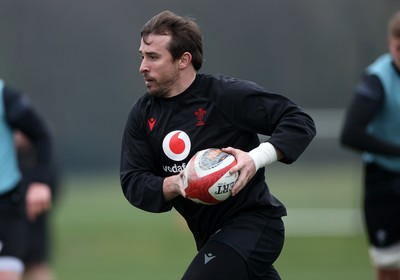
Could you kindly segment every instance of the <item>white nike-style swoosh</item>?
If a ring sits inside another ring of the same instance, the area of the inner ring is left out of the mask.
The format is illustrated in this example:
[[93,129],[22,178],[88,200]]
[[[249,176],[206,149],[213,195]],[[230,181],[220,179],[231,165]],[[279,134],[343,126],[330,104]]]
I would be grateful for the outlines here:
[[214,233],[209,237],[215,236],[214,235],[221,231],[221,229],[219,229]]
[[216,257],[217,256],[213,256],[210,252],[207,256],[207,254],[204,254],[204,264],[206,264],[210,261]]

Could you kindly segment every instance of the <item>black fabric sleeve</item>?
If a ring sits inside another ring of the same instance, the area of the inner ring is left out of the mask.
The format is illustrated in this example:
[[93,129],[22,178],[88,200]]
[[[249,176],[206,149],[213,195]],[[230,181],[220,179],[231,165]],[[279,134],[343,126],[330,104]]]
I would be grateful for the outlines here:
[[342,145],[360,152],[366,151],[367,152],[400,156],[400,147],[384,141],[372,135],[367,132],[367,126],[381,108],[384,98],[384,92],[383,87],[379,79],[375,76],[367,76],[357,85],[355,93],[347,111],[340,137],[340,141]]
[[145,129],[139,124],[146,121],[139,122],[136,118],[140,119],[141,114],[137,112],[139,106],[134,106],[131,111],[128,118],[123,136],[121,152],[120,171],[120,179],[123,192],[128,201],[133,205],[143,210],[156,213],[162,212],[166,212],[172,209],[172,202],[166,202],[162,191],[164,178],[156,175],[156,171],[154,155],[149,145],[148,140],[143,137]]
[[51,180],[51,175],[52,143],[50,133],[44,121],[34,109],[29,101],[27,97],[8,87],[4,87],[4,97],[7,123],[14,129],[17,129],[23,132],[29,139],[34,146],[37,154],[37,165],[34,173],[35,175],[32,181],[37,182],[41,182],[49,184]]
[[267,141],[280,150],[284,156],[280,161],[287,164],[290,164],[296,161],[310,143],[316,134],[315,124],[312,118],[290,99],[282,95],[267,92],[257,85],[242,80],[228,88],[231,94],[221,95],[225,100],[219,103],[228,116],[232,121],[234,125],[243,130],[247,130],[270,137]]

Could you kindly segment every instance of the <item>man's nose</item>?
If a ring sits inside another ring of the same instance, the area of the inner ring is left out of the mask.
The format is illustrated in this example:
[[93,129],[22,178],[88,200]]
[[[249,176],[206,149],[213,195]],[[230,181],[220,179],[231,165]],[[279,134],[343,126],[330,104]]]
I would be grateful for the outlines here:
[[139,70],[141,73],[148,72],[149,69],[145,59],[144,58],[141,62],[139,69]]

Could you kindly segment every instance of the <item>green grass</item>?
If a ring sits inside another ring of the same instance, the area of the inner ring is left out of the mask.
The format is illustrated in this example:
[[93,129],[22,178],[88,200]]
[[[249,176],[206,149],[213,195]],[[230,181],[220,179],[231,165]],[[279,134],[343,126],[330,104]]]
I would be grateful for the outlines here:
[[[59,280],[80,279],[91,280],[114,279],[138,279],[142,280],[153,279],[178,280],[196,252],[192,237],[179,216],[174,212],[159,214],[146,213],[131,206],[123,196],[119,186],[118,173],[110,175],[105,174],[94,176],[68,176],[63,186],[63,190],[53,216],[54,236],[54,266]],[[288,280],[328,280],[332,279],[373,280],[373,272],[368,259],[365,236],[361,233],[347,236],[299,236],[288,234],[283,251],[276,265],[283,279]],[[289,214],[291,209],[310,208],[322,209],[326,208],[353,209],[358,207],[360,188],[359,171],[347,166],[312,166],[304,167],[294,166],[270,167],[271,173],[268,178],[272,192],[288,206]]]
[[281,275],[282,279],[293,280],[305,279],[312,280],[336,280],[341,279],[364,280],[374,280],[373,271],[368,260],[366,243],[362,236],[350,236],[346,237],[288,237],[282,254],[278,260],[276,266]]

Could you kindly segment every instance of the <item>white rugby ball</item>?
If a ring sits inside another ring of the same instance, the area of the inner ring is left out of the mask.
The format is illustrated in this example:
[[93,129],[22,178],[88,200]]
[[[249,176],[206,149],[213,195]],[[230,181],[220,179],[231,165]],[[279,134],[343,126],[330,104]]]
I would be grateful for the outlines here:
[[214,148],[209,148],[198,152],[190,159],[184,171],[183,182],[186,194],[188,198],[197,203],[206,204],[210,205],[219,203],[230,197],[232,188],[237,180],[239,173],[230,174],[229,171],[237,162],[234,156],[224,152],[220,149]]

